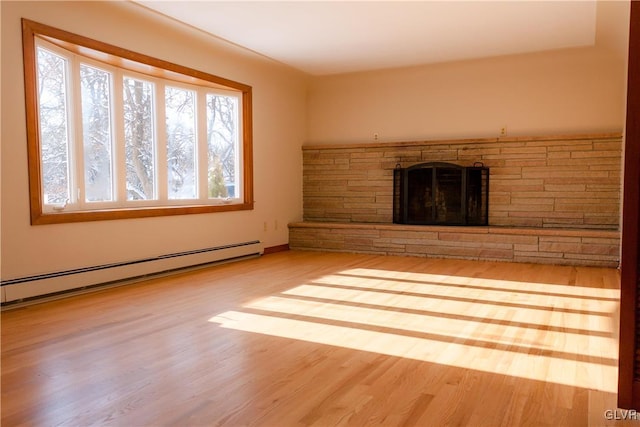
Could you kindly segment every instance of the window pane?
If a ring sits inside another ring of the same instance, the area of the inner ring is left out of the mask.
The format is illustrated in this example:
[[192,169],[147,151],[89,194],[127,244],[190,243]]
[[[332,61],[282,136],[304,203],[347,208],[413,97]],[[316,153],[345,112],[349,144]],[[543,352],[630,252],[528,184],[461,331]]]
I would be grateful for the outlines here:
[[111,73],[82,64],[80,67],[82,111],[84,158],[85,192],[85,201],[113,201],[112,184],[112,165],[111,106]]
[[66,60],[58,55],[42,48],[37,48],[38,89],[40,132],[40,153],[42,173],[42,181],[45,204],[63,204],[70,200],[69,155],[68,124],[67,113],[67,94],[66,73],[67,67]]
[[171,87],[167,87],[165,93],[165,103],[167,142],[168,192],[169,199],[193,199],[197,197],[196,184],[196,133],[195,92]]
[[211,94],[207,94],[206,100],[207,106],[208,169],[208,192],[209,198],[239,197],[238,160],[237,144],[238,138],[237,130],[238,120],[238,98],[234,97]]
[[126,182],[127,200],[147,200],[155,198],[155,175],[154,142],[153,96],[154,88],[152,83],[132,78],[125,77],[123,81],[124,85],[124,106],[125,144],[126,168]]

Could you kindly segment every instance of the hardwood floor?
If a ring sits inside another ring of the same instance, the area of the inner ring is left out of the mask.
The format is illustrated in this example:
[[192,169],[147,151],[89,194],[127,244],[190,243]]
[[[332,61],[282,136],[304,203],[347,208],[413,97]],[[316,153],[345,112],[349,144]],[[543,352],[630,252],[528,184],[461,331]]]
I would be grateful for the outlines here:
[[605,418],[622,418],[616,408],[619,295],[619,274],[613,269],[290,251],[2,312],[2,426],[188,426],[338,426],[430,426],[453,425],[482,426],[621,426],[629,423]]

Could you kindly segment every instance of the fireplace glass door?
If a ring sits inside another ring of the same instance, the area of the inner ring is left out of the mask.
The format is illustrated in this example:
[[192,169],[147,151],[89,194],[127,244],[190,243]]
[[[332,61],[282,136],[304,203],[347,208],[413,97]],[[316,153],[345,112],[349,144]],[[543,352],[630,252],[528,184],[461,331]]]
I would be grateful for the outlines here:
[[394,222],[406,224],[467,225],[486,225],[488,221],[488,169],[482,166],[464,167],[447,163],[424,163],[404,169],[398,167],[394,172]]

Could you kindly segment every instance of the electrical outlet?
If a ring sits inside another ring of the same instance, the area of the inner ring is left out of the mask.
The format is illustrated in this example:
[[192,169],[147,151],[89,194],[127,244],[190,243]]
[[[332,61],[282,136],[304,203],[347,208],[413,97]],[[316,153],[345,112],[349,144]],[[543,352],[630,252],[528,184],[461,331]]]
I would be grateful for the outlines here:
[[373,139],[376,140],[380,139],[379,138],[379,134],[378,133],[374,133],[373,135]]
[[502,127],[500,129],[500,136],[507,136],[507,127],[506,125]]
[[266,233],[267,229],[267,223],[268,222],[264,221],[263,228],[263,229]]

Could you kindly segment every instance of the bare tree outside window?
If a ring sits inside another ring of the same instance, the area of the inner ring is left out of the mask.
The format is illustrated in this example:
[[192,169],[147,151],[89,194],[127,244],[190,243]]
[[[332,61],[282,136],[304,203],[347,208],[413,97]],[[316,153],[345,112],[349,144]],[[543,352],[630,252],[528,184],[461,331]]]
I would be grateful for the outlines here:
[[84,158],[85,200],[88,202],[105,201],[113,201],[113,180],[111,118],[111,74],[107,72],[88,65],[82,64],[80,68]]
[[67,61],[60,56],[45,49],[38,49],[37,58],[39,108],[41,160],[44,198],[46,203],[55,204],[65,204],[70,199],[68,128],[67,105],[68,96],[66,83],[67,75]]
[[237,153],[235,148],[237,139],[237,124],[236,119],[237,115],[238,101],[236,97],[211,94],[207,94],[206,100],[207,108],[207,135],[209,158],[209,189],[208,193],[210,198],[235,197],[237,181],[236,174]]
[[196,97],[193,91],[172,87],[165,87],[165,106],[167,141],[167,163],[168,195],[169,199],[193,199],[197,197],[196,187],[197,183],[196,150]]
[[122,80],[124,84],[124,113],[125,135],[126,181],[127,200],[149,200],[155,198],[154,128],[153,107],[154,102],[153,98],[154,88],[152,83],[132,78],[126,77]]

